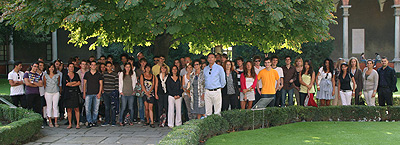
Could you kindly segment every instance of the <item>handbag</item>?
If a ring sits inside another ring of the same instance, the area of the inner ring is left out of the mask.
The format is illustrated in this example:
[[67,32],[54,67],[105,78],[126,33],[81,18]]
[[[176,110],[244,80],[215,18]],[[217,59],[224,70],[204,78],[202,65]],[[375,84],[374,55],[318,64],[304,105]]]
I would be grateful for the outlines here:
[[[348,73],[350,80],[350,84],[351,90],[354,90],[353,86],[353,82],[351,78],[350,73]],[[357,88],[357,84],[355,84],[355,88]]]

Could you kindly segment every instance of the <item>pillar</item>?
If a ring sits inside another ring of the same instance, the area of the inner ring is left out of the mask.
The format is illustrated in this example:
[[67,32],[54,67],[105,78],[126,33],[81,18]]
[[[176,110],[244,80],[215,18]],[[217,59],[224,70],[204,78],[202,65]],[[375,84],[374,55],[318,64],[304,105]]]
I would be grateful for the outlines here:
[[396,4],[391,7],[394,8],[395,25],[394,42],[395,42],[394,47],[394,57],[393,61],[394,63],[394,67],[397,73],[398,72],[400,71],[400,60],[399,56],[400,44],[400,11],[400,4],[398,4],[394,3]]
[[96,54],[98,60],[102,55],[102,47],[100,46],[96,46]]
[[54,61],[58,59],[58,54],[57,39],[57,30],[53,32],[52,33],[52,60]]
[[15,62],[14,53],[13,38],[13,33],[12,31],[9,37],[9,55],[8,68],[7,72],[10,72],[14,67],[14,60]]
[[343,9],[343,58],[346,60],[348,60],[349,57],[348,56],[349,41],[348,32],[348,18],[350,14],[349,13],[349,8],[351,8],[351,5],[344,5],[340,7]]

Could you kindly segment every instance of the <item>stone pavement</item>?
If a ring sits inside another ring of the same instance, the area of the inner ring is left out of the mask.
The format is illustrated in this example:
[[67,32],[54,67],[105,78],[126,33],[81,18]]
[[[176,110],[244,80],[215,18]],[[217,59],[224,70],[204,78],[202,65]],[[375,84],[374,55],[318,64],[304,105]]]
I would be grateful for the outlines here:
[[171,129],[168,127],[161,128],[157,126],[153,128],[139,124],[135,124],[132,126],[127,125],[122,127],[118,125],[114,127],[109,126],[105,127],[93,127],[88,129],[84,126],[81,126],[81,129],[76,129],[74,128],[70,129],[66,129],[67,125],[60,125],[60,127],[56,128],[45,127],[45,129],[41,129],[41,133],[42,133],[44,137],[32,142],[26,144],[31,145],[40,145],[44,144],[61,145],[79,145],[100,144],[104,144],[111,145],[115,144],[144,145],[156,145]]

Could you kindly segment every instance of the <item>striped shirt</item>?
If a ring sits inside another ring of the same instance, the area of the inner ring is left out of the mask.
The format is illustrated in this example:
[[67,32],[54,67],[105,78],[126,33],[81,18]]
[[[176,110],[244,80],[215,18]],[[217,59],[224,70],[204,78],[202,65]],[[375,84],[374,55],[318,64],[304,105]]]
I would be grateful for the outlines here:
[[104,87],[104,92],[106,93],[110,93],[115,90],[118,90],[118,74],[116,72],[112,72],[110,73],[106,72],[103,74],[104,80],[104,85],[103,89]]

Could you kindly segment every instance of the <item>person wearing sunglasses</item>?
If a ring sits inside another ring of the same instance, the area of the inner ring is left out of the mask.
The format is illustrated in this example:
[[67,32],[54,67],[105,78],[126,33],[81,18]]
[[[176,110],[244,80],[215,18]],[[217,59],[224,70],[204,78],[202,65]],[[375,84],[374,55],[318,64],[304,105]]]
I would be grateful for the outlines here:
[[[266,68],[260,65],[261,63],[261,57],[257,55],[253,57],[254,65],[254,69],[256,73],[257,76],[261,70],[265,69]],[[257,89],[255,97],[255,101],[253,101],[253,105],[260,100],[261,96],[262,84],[261,80],[259,80],[258,83]]]
[[21,107],[26,108],[26,100],[25,95],[23,78],[22,78],[24,74],[21,70],[22,68],[22,62],[17,61],[17,62],[14,63],[14,68],[8,75],[8,80],[11,87],[10,88],[10,95],[12,99],[12,103],[16,106],[19,106],[19,103]]
[[216,58],[215,54],[211,53],[207,56],[208,58],[209,65],[204,68],[205,88],[205,100],[206,116],[212,115],[212,108],[214,105],[214,114],[220,114],[222,105],[222,99],[221,88],[225,88],[226,82],[225,75],[223,67],[215,63],[216,62]]

